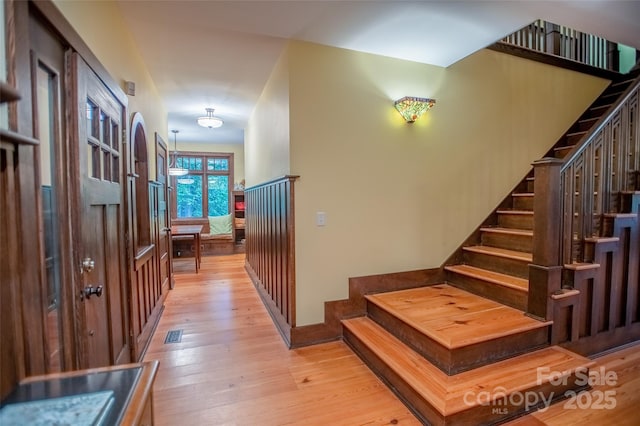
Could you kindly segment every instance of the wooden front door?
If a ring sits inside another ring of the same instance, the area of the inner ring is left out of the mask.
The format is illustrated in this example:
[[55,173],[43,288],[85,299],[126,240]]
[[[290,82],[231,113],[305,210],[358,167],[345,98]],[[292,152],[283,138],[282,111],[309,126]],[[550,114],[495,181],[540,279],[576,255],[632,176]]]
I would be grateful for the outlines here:
[[75,110],[72,119],[72,128],[77,131],[78,183],[79,204],[77,221],[76,262],[80,265],[76,288],[79,314],[80,362],[82,368],[88,368],[129,362],[131,358],[128,334],[128,310],[125,271],[123,192],[123,127],[126,122],[125,109],[78,54],[71,54],[71,69],[76,75]]
[[170,222],[168,204],[168,180],[167,176],[168,164],[168,151],[167,146],[159,136],[156,136],[156,160],[157,180],[159,185],[157,198],[158,208],[158,227],[159,231],[158,242],[158,256],[160,264],[160,280],[162,288],[162,294],[166,294],[171,284],[171,247]]

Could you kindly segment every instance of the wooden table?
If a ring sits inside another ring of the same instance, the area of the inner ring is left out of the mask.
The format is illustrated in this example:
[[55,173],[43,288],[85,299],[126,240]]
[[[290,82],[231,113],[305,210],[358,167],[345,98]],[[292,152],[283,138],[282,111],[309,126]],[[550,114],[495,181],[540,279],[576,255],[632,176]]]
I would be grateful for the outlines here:
[[201,232],[204,225],[172,225],[171,228],[171,234],[172,238],[179,236],[190,236],[194,238],[195,251],[194,255],[195,259],[195,265],[196,273],[198,273],[200,268],[201,260]]

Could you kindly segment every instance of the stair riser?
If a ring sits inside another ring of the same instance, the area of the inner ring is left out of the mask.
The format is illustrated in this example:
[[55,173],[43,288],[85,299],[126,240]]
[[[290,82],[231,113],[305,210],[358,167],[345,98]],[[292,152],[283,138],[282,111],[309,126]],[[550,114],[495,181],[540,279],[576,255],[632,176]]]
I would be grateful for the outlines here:
[[607,90],[624,92],[630,86],[633,81],[633,77],[628,79],[624,80],[613,83],[610,86]]
[[528,279],[529,273],[529,262],[485,254],[468,251],[464,251],[464,260],[466,264],[491,271],[514,276],[525,279]]
[[585,121],[579,122],[576,128],[576,131],[585,131],[590,130],[597,121],[598,120],[587,120],[589,121]]
[[610,88],[606,89],[603,93],[591,106],[597,106],[611,104],[615,102],[628,86],[623,85],[614,89]]
[[516,210],[522,210],[533,211],[533,197],[524,197],[514,196],[516,197],[512,197],[513,201],[513,208]]
[[367,302],[367,310],[369,317],[448,375],[452,375],[524,353],[547,346],[549,331],[548,327],[544,327],[479,343],[458,348],[450,349],[433,340],[373,303]]
[[481,239],[483,245],[512,250],[530,253],[532,250],[532,236],[527,236],[487,232],[482,232]]
[[498,226],[506,228],[518,229],[533,230],[533,215],[521,215],[505,213],[498,213]]
[[448,374],[452,374],[453,355],[451,351],[427,336],[421,333],[373,303],[367,301],[367,314],[373,320],[417,352],[438,368]]
[[574,147],[572,146],[564,146],[566,147],[562,147],[554,149],[554,154],[555,158],[563,159]]
[[527,180],[526,185],[526,192],[533,193],[535,188],[534,182],[536,181],[532,180]]
[[523,311],[526,311],[528,295],[527,292],[521,291],[479,279],[455,273],[451,271],[447,271],[446,276],[448,283],[462,289]]
[[585,135],[583,134],[572,134],[574,135],[569,135],[565,136],[565,144],[568,145],[574,145],[578,143]]
[[606,106],[602,106],[597,108],[587,110],[583,115],[582,118],[592,118],[601,117],[606,111],[608,107]]

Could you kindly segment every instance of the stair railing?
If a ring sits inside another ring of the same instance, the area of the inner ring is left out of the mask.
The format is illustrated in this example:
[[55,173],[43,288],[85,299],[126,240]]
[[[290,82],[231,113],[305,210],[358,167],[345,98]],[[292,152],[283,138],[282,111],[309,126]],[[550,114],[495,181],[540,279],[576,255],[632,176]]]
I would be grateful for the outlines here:
[[568,27],[540,20],[538,20],[500,40],[504,43],[571,60],[594,67],[617,72],[619,71],[619,55],[618,44],[598,36],[578,31]]
[[552,320],[551,296],[562,292],[562,266],[585,262],[585,240],[601,236],[604,214],[620,212],[620,192],[637,190],[640,184],[637,177],[640,170],[640,77],[638,77],[618,100],[601,118],[564,159],[544,158],[534,163],[535,182],[533,260],[530,266],[529,301],[528,312],[534,316]]
[[621,98],[589,133],[564,160],[561,168],[562,220],[561,261],[565,264],[585,262],[582,242],[587,238],[601,236],[602,214],[619,212],[620,192],[636,190],[636,173],[640,168],[640,133],[637,128],[640,123],[639,95],[640,91],[640,76]]

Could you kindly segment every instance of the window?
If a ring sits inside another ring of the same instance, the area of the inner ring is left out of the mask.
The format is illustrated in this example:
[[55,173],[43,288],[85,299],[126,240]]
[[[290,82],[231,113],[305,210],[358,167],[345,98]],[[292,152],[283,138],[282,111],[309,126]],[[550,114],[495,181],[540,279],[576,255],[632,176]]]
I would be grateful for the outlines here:
[[233,174],[233,154],[219,153],[183,153],[175,158],[176,166],[189,170],[189,174],[182,176],[172,176],[172,184],[175,195],[172,199],[172,217],[179,219],[203,218],[209,216],[220,216],[230,213],[230,195],[232,190]]

